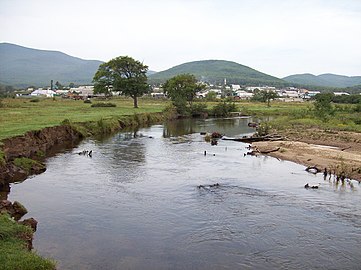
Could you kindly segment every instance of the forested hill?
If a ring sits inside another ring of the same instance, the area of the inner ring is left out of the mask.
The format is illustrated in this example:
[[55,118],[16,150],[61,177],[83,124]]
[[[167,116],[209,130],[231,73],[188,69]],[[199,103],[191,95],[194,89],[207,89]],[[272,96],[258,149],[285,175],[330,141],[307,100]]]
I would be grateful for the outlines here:
[[50,85],[50,81],[53,79],[54,83],[58,80],[61,84],[66,85],[72,82],[76,84],[90,84],[94,75],[99,66],[103,62],[95,60],[85,60],[70,56],[64,53],[56,51],[38,50],[7,43],[0,43],[0,84],[6,85],[19,86],[19,87],[32,85],[37,86],[43,86]]
[[333,87],[338,87],[342,88],[346,87],[350,87],[361,84],[361,76],[346,76],[331,74],[324,74],[316,76],[317,75],[310,74],[306,73],[308,74],[297,74],[288,76],[282,79],[290,83],[293,83],[303,85]]
[[273,85],[278,86],[287,84],[286,82],[278,78],[265,74],[246,66],[233,62],[221,60],[206,60],[202,61],[196,61],[182,64],[171,68],[167,70],[156,73],[149,76],[149,83],[163,83],[168,79],[176,75],[188,73],[196,76],[200,80],[215,84],[223,83],[225,78],[229,84],[254,85]]

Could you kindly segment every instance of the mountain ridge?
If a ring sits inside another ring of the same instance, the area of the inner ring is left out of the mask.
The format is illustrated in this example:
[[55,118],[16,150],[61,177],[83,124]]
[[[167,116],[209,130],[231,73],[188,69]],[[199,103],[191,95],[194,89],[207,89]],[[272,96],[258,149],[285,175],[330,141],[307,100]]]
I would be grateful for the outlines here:
[[280,79],[258,71],[249,67],[232,61],[211,59],[213,60],[202,60],[189,62],[181,64],[149,76],[149,81],[152,83],[164,83],[168,79],[174,76],[184,73],[193,74],[197,79],[215,84],[222,84],[226,78],[227,83],[247,85],[248,84],[267,84],[271,85],[278,84],[284,84],[285,82]]
[[[70,83],[81,84],[91,84],[94,75],[102,61],[96,60],[87,60],[72,56],[60,51],[50,50],[42,50],[30,48],[19,45],[4,42],[0,44],[0,84],[18,87],[37,86],[49,86],[51,80],[58,81],[65,86]],[[201,60],[184,63],[159,72],[148,70],[148,76],[149,82],[153,84],[163,83],[168,79],[176,75],[184,73],[189,73],[194,75],[200,80],[215,84],[223,84],[225,78],[228,84],[235,84],[261,86],[263,85],[276,86],[294,86],[305,87],[309,86],[322,87],[339,87],[343,88],[361,85],[361,76],[347,76],[328,73],[322,74],[317,76],[309,73],[291,75],[281,79],[261,72],[247,66],[232,61],[211,59],[212,60]]]
[[314,75],[309,73],[305,73],[299,74],[290,75],[281,79],[285,80],[290,83],[294,83],[302,85],[324,86],[325,87],[340,87],[340,88],[356,86],[361,84],[361,76],[350,76],[340,75],[329,73],[322,74],[318,75]]
[[72,82],[78,84],[91,84],[92,78],[102,61],[94,60],[86,60],[76,57],[74,57],[59,51],[41,50],[29,48],[9,43],[0,43],[0,82],[4,84],[17,86],[32,85],[40,86],[49,85],[51,80],[58,81],[63,84],[68,84]]

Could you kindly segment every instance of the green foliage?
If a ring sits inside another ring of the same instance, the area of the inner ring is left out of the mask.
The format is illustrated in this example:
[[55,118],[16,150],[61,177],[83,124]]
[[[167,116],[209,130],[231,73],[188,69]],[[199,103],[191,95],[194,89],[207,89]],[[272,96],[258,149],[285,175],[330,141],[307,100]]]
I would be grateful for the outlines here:
[[90,106],[93,107],[116,107],[116,104],[108,102],[109,103],[102,102],[98,102],[100,103],[95,103]]
[[0,214],[0,268],[4,270],[22,269],[31,270],[35,270],[39,269],[46,270],[55,269],[55,264],[53,261],[42,258],[35,253],[31,252],[26,249],[25,238],[30,238],[33,233],[31,228],[27,226],[21,225],[12,220],[7,214]]
[[179,114],[186,115],[189,110],[187,104],[191,106],[197,92],[204,89],[204,85],[198,83],[194,75],[188,74],[182,74],[174,77],[170,79],[163,85],[164,93],[169,97],[170,97]]
[[177,110],[175,106],[174,106],[172,102],[171,104],[168,105],[163,111],[164,118],[167,120],[171,120],[177,118]]
[[206,98],[207,101],[216,101],[217,95],[217,93],[213,91],[211,91],[207,93]]
[[352,95],[343,95],[333,96],[332,98],[332,102],[336,103],[353,104],[357,104],[361,102],[361,95],[354,94]]
[[331,93],[323,93],[321,94],[317,94],[315,97],[314,107],[315,111],[315,116],[323,120],[324,121],[328,121],[330,117],[330,116],[334,114],[334,109],[331,103],[333,96],[333,94]]
[[252,101],[267,102],[267,106],[270,107],[270,101],[278,97],[277,93],[273,91],[262,90],[258,91],[256,90],[253,97],[251,99]]
[[193,117],[196,117],[208,115],[207,103],[193,103],[190,107],[190,112]]
[[257,129],[257,134],[260,136],[264,136],[269,134],[271,130],[272,127],[271,126],[268,122],[263,122],[261,123],[260,123]]
[[33,98],[29,101],[32,102],[40,102],[40,99],[38,98]]
[[0,149],[0,166],[4,166],[6,164],[5,155],[4,151]]
[[89,104],[93,103],[92,102],[90,99],[86,99],[85,101],[84,99],[84,103]]
[[214,106],[211,111],[211,114],[217,117],[227,117],[232,112],[237,111],[237,108],[235,104],[236,103],[222,102]]
[[356,112],[361,112],[361,102],[357,104],[354,110]]
[[32,159],[23,157],[24,158],[18,158],[14,159],[14,165],[18,167],[20,167],[26,171],[29,172],[36,166],[37,167],[44,167],[44,165],[40,163],[39,162]]
[[120,56],[100,65],[98,70],[95,74],[93,79],[94,85],[94,93],[103,93],[109,96],[111,91],[119,92],[124,95],[131,97],[134,101],[134,107],[137,108],[138,104],[137,102],[138,98],[145,94],[149,92],[149,86],[147,82],[147,74],[148,66],[127,56]]

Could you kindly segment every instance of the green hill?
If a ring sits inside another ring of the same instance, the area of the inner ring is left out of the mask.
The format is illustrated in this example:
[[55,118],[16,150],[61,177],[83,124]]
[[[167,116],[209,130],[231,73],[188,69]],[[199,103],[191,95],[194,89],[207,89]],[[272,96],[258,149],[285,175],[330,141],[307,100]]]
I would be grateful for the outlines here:
[[312,74],[297,74],[288,76],[282,79],[290,83],[294,83],[302,85],[324,86],[327,87],[341,87],[339,88],[349,87],[361,84],[361,76],[351,76],[351,77],[339,75],[331,74],[322,74],[317,76]]
[[263,73],[243,65],[233,62],[221,60],[206,60],[202,61],[196,61],[182,64],[160,72],[150,75],[148,79],[150,83],[155,84],[163,83],[170,78],[177,75],[187,73],[195,75],[200,80],[215,84],[222,84],[226,78],[228,84],[255,85],[282,85],[287,84],[283,80]]
[[94,75],[99,66],[103,62],[95,60],[85,60],[67,55],[61,52],[55,51],[38,50],[7,43],[0,43],[0,84],[21,87],[32,85],[37,86],[49,86],[51,80],[60,82],[61,84],[66,85],[72,82],[76,84],[90,84]]

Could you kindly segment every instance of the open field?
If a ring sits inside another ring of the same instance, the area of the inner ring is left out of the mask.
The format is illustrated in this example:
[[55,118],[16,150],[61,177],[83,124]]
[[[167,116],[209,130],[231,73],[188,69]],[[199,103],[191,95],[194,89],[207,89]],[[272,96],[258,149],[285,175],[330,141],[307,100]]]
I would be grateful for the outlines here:
[[[3,107],[0,108],[0,140],[6,138],[21,135],[30,130],[38,130],[47,127],[60,125],[63,120],[67,119],[73,122],[81,122],[96,121],[124,115],[132,115],[136,113],[144,113],[161,112],[168,104],[168,102],[148,99],[139,99],[139,109],[133,109],[133,100],[124,98],[115,98],[107,102],[115,103],[117,107],[102,107],[92,108],[91,105],[79,100],[55,99],[38,99],[38,102],[31,102],[31,99],[26,99],[19,98],[15,99],[5,99],[2,101]],[[99,102],[103,101],[93,101],[93,104]]]
[[[138,113],[145,113],[160,112],[171,103],[170,101],[149,99],[143,98],[139,99],[139,108],[134,110],[132,99],[124,98],[114,98],[107,102],[115,103],[118,107],[104,107],[92,108],[90,104],[84,103],[83,101],[59,99],[38,99],[38,102],[32,102],[31,99],[18,98],[16,99],[3,99],[0,109],[0,140],[6,138],[23,134],[30,130],[38,130],[46,127],[60,125],[63,120],[67,119],[73,122],[83,122],[94,121]],[[344,131],[361,132],[361,112],[354,111],[355,105],[348,104],[342,105],[336,105],[334,115],[326,121],[315,116],[313,109],[313,104],[309,102],[298,103],[294,102],[272,102],[269,108],[265,103],[247,102],[236,102],[238,108],[243,114],[254,115],[262,118],[262,121],[270,121],[270,125],[278,131],[297,132],[300,130],[315,128],[326,130],[337,130]],[[207,104],[209,109],[219,103],[215,102],[208,102]],[[101,101],[93,100],[93,104]]]

